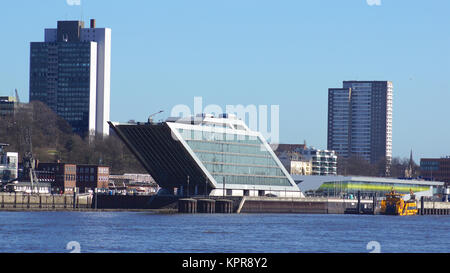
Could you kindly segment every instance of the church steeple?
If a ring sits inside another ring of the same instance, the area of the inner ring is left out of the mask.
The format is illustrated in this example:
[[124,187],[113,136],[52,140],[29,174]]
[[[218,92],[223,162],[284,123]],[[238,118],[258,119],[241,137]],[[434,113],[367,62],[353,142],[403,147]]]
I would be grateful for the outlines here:
[[410,158],[409,163],[406,169],[405,170],[405,178],[412,178],[414,174],[413,167],[414,167],[413,152],[411,148]]

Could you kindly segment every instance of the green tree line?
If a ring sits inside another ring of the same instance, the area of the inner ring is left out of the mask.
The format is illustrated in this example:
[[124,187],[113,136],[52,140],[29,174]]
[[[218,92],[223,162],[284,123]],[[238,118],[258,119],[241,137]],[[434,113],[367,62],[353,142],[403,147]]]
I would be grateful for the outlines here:
[[[405,170],[408,169],[410,162],[410,158],[404,158],[396,157],[392,158],[390,165],[387,164],[387,160],[384,158],[375,163],[371,163],[361,157],[356,156],[352,156],[348,158],[344,158],[338,157],[338,174],[348,176],[354,175],[355,176],[362,176],[385,177],[392,177],[397,178],[405,176]],[[420,166],[413,161],[412,164],[412,178],[420,176]]]
[[25,153],[31,149],[35,158],[40,162],[58,162],[74,164],[91,164],[109,166],[111,174],[135,173],[147,173],[134,156],[118,137],[113,134],[107,137],[99,136],[91,138],[83,138],[78,135],[73,133],[69,124],[63,119],[58,116],[49,108],[45,104],[35,101],[28,104],[24,104],[20,105],[14,116],[10,116],[0,117],[0,143],[5,143],[10,145],[5,150],[12,152],[19,152],[19,162]]

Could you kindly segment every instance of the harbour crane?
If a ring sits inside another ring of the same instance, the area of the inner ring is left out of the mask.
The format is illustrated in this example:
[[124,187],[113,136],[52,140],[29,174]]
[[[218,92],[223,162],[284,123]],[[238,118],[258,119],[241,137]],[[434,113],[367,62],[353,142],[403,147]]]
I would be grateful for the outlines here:
[[148,123],[151,124],[153,123],[153,117],[159,114],[164,112],[165,111],[161,110],[158,112],[150,115],[148,119]]
[[38,193],[37,186],[38,180],[35,169],[36,161],[33,156],[32,151],[31,129],[32,128],[26,128],[26,131],[24,135],[25,140],[26,144],[29,148],[24,154],[23,161],[23,175],[28,174],[29,176],[30,181],[31,185],[31,193]]
[[18,94],[18,90],[16,88],[15,90],[15,94],[17,103],[20,104],[20,99]]

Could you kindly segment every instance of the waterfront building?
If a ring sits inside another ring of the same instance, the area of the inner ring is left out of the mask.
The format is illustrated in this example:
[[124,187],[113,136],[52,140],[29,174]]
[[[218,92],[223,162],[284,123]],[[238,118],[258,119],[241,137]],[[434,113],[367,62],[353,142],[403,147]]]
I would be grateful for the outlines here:
[[273,195],[281,197],[302,197],[303,195],[260,132],[251,131],[242,120],[237,119],[234,115],[224,114],[217,117],[210,115],[201,114],[194,117],[180,118],[170,118],[163,122],[155,124],[149,123],[126,124],[110,123],[111,127],[134,154],[144,167],[166,193],[173,194],[176,188],[178,193],[185,196],[196,195],[225,196],[258,196]]
[[96,28],[95,20],[91,20],[91,28],[84,28],[84,21],[58,21],[56,29],[45,29],[45,42],[32,42],[30,46],[30,101],[38,100],[45,103],[58,115],[63,118],[71,125],[74,132],[84,137],[91,134],[109,135],[109,128],[107,122],[110,116],[110,83],[111,51],[111,28]]
[[115,191],[115,193],[124,194],[136,193],[137,194],[153,194],[159,191],[159,187],[152,177],[148,174],[133,174],[128,173],[121,175],[109,175],[109,190]]
[[130,179],[131,182],[144,183],[150,184],[154,184],[156,183],[154,179],[148,174],[138,174],[130,173],[126,173],[122,175],[124,176],[122,177]]
[[398,192],[404,194],[410,194],[410,190],[414,192],[417,198],[421,196],[432,196],[435,194],[440,194],[445,183],[441,182],[420,180],[371,177],[349,176],[312,176],[292,175],[293,179],[298,183],[299,187],[305,194],[310,195],[328,196],[332,197],[347,198],[356,197],[359,191],[363,197],[371,197],[375,195],[379,197],[383,197],[393,189]]
[[48,180],[51,181],[52,187],[52,191],[56,193],[62,193],[69,194],[73,193],[76,187],[76,173],[77,169],[75,164],[55,163],[39,163],[36,169],[37,176],[39,181],[40,182]]
[[109,167],[104,166],[92,165],[76,165],[76,186],[79,190],[80,193],[86,193],[90,191],[94,192],[95,189],[98,189],[100,191],[107,191],[109,187],[109,174],[110,170]]
[[24,193],[30,194],[33,193],[44,194],[48,194],[52,193],[52,187],[51,183],[46,182],[42,183],[37,183],[32,185],[31,182],[23,182],[15,181],[6,185],[6,188],[5,186],[7,192]]
[[275,152],[285,167],[291,175],[337,175],[337,156],[335,151],[323,150],[319,150],[312,147],[310,148],[306,147],[306,145],[296,144],[280,144],[271,146],[275,149],[276,148]]
[[421,175],[423,179],[434,181],[443,181],[450,185],[450,156],[440,158],[421,158],[420,165]]
[[343,88],[330,88],[328,98],[328,137],[327,141],[328,149],[336,151],[339,156],[345,158],[352,156],[357,156],[362,158],[371,163],[375,163],[383,159],[387,159],[387,170],[392,157],[392,116],[393,84],[389,81],[343,81]]
[[293,174],[304,175],[311,175],[312,173],[312,160],[306,160],[300,153],[296,152],[284,152],[278,155],[277,155],[281,162],[289,173],[292,175]]
[[7,96],[0,96],[0,118],[5,117],[13,117],[15,114],[18,108],[18,103],[15,97]]
[[312,164],[312,175],[337,175],[337,156],[335,151],[325,150],[317,150],[313,148],[303,150],[303,153],[306,158],[311,158]]
[[8,146],[5,144],[0,144],[0,182],[1,186],[0,191],[4,190],[4,186],[8,183],[18,178],[18,153],[12,152],[4,152],[4,147]]

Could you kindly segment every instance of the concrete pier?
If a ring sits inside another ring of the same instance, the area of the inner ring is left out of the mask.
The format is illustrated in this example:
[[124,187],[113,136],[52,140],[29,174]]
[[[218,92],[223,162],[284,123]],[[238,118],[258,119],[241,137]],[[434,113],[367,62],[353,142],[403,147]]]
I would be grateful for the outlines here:
[[178,212],[181,213],[196,213],[197,211],[197,200],[193,199],[187,198],[185,199],[179,199],[178,202]]
[[[358,200],[353,200],[334,198],[290,198],[268,197],[243,197],[236,213],[293,213],[316,214],[343,214],[350,209],[357,211],[358,208]],[[367,207],[372,206],[374,200],[362,199],[359,202],[360,207]]]
[[450,203],[448,202],[427,202],[423,200],[422,200],[418,203],[418,208],[421,216],[422,215],[450,215]]
[[221,200],[216,200],[216,213],[233,213],[233,202],[232,200],[228,200],[220,199]]
[[[7,193],[0,193],[0,210],[28,211],[51,210],[138,210],[166,209],[170,211],[184,213],[288,213],[311,214],[343,214],[358,210],[358,199],[353,200],[334,198],[297,198],[230,196],[225,199],[221,197],[204,197],[179,199],[175,196],[162,197],[156,196],[113,196],[105,195],[99,196],[96,208],[94,197],[88,194],[66,195],[35,195]],[[450,215],[450,202],[431,202],[420,199],[417,203],[420,215],[438,215],[443,216]],[[376,215],[379,211],[379,202],[375,199],[359,199],[360,213],[373,214],[373,207],[376,206]]]
[[200,213],[215,213],[216,201],[211,199],[200,199],[198,200],[197,201],[197,211]]

